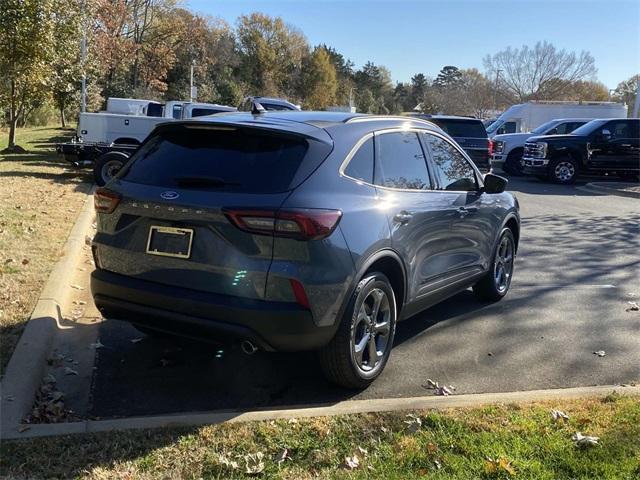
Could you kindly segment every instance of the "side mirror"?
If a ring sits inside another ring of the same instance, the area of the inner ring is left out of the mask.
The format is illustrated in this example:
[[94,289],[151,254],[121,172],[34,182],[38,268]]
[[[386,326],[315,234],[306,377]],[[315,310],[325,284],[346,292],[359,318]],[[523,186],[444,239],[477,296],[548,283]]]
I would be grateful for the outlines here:
[[504,192],[509,181],[505,178],[491,173],[486,173],[483,178],[484,186],[484,192],[490,194],[496,194]]

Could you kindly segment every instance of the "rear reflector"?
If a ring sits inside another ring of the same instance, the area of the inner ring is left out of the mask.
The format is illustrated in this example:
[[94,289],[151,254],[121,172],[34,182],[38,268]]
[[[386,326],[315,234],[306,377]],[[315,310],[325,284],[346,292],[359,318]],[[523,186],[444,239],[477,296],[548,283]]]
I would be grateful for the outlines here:
[[121,197],[118,193],[112,191],[102,187],[100,187],[95,191],[94,196],[94,206],[96,211],[102,213],[112,213],[115,209],[120,201]]
[[307,309],[310,309],[310,304],[303,285],[299,281],[295,279],[290,279],[291,287],[295,297],[297,303]]
[[246,210],[224,209],[224,213],[231,222],[242,230],[253,233],[304,240],[317,240],[325,238],[331,234],[337,226],[342,214],[341,210],[307,209],[293,209],[276,211],[270,210]]

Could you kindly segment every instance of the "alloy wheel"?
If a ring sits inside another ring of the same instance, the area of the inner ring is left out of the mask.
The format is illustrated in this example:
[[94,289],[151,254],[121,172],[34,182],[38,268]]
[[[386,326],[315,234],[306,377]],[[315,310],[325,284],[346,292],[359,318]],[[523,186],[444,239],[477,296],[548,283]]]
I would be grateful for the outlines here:
[[391,303],[386,293],[381,288],[373,288],[362,302],[352,329],[351,340],[351,348],[353,357],[358,368],[363,372],[370,373],[381,366],[391,347],[389,340],[391,331]]
[[511,236],[504,235],[501,240],[497,250],[494,265],[494,279],[496,288],[500,293],[504,292],[509,288],[513,272],[514,258],[514,246]]
[[564,182],[571,180],[575,174],[575,166],[571,162],[565,161],[561,161],[555,166],[554,173],[556,178],[561,181]]

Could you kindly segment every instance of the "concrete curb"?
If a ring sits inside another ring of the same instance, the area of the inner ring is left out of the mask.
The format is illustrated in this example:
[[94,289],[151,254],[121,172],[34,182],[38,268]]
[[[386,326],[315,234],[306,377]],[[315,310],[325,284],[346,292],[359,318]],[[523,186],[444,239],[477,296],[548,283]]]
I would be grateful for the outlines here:
[[620,190],[621,189],[609,187],[608,185],[621,185],[614,182],[592,182],[587,184],[582,188],[596,192],[601,193],[626,197],[631,198],[640,198],[640,193],[636,192]]
[[62,306],[67,304],[71,291],[69,283],[63,280],[75,269],[81,257],[86,235],[94,219],[93,200],[92,196],[94,189],[92,187],[63,247],[63,255],[51,271],[29,320],[10,359],[0,386],[1,401],[0,424],[2,438],[6,432],[14,431],[32,407],[36,392],[42,380],[53,339],[62,318]]
[[[595,386],[558,389],[500,393],[474,394],[458,395],[443,397],[434,396],[403,398],[343,401],[335,404],[298,407],[284,407],[274,410],[234,411],[219,411],[158,416],[121,418],[117,419],[53,424],[40,424],[16,426],[4,435],[4,439],[28,438],[123,430],[186,426],[195,426],[233,422],[240,422],[366,413],[410,410],[445,409],[463,407],[470,407],[490,404],[540,401],[547,400],[562,400],[603,397],[615,392],[628,396],[640,396],[640,386]],[[20,434],[18,427],[27,429]]]

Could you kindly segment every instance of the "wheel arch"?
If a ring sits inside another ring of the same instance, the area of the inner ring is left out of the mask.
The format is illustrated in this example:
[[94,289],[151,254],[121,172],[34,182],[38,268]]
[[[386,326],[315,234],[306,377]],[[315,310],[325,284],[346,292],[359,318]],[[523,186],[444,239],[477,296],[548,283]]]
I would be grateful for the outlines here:
[[407,278],[405,265],[398,253],[390,249],[385,249],[377,252],[370,256],[362,265],[358,271],[355,278],[356,285],[368,273],[376,271],[384,274],[389,280],[393,289],[396,302],[398,318],[406,301],[407,289]]
[[112,145],[140,145],[141,143],[138,139],[130,137],[119,137],[112,142]]
[[516,254],[518,249],[520,236],[520,221],[514,213],[510,213],[505,219],[500,230],[501,232],[505,228],[509,228],[514,236]]

